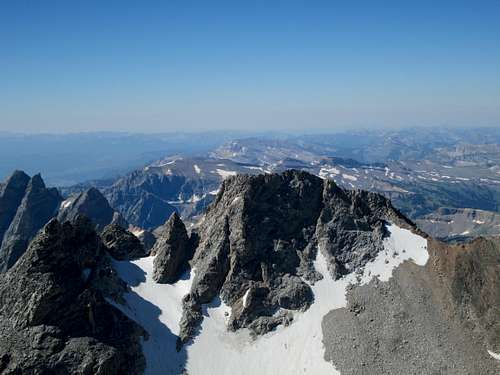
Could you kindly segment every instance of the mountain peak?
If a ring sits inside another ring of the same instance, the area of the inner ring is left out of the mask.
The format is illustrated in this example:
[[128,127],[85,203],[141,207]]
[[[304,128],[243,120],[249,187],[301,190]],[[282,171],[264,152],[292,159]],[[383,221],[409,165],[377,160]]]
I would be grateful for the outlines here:
[[108,302],[102,287],[121,289],[110,275],[110,266],[105,253],[105,249],[88,219],[80,215],[73,223],[66,222],[62,224],[56,219],[50,220],[35,238],[16,264],[4,275],[0,287],[0,329],[3,333],[0,338],[0,346],[2,370],[7,373],[48,372],[109,374],[114,373],[141,374],[144,368],[144,358],[141,352],[140,339],[146,332]]
[[[223,184],[221,191],[202,219],[199,229],[200,242],[192,262],[196,274],[184,307],[185,314],[181,324],[181,341],[188,341],[202,317],[199,313],[201,304],[210,302],[215,296],[220,295],[223,301],[234,309],[228,324],[231,329],[246,327],[256,333],[263,333],[289,320],[286,310],[306,310],[313,300],[310,284],[324,277],[313,266],[319,244],[332,277],[336,279],[360,269],[383,249],[383,238],[387,235],[383,225],[390,220],[408,228],[415,229],[381,195],[368,193],[345,191],[335,184],[303,171],[291,170],[282,173],[251,176],[241,175],[228,178]],[[242,309],[240,305],[248,290],[256,309]]]
[[[0,251],[0,271],[4,271],[11,267],[24,252],[27,248],[30,241],[43,226],[56,214],[58,205],[62,199],[56,188],[46,188],[43,180],[40,174],[32,176],[27,184],[21,200],[15,207],[15,215],[11,218],[8,228],[4,234]],[[17,174],[24,180],[23,174]]]
[[104,196],[98,189],[92,187],[74,197],[69,198],[61,204],[60,211],[58,215],[59,220],[64,221],[73,221],[78,215],[83,214],[92,220],[98,231],[102,230],[104,227],[112,222],[115,212]]

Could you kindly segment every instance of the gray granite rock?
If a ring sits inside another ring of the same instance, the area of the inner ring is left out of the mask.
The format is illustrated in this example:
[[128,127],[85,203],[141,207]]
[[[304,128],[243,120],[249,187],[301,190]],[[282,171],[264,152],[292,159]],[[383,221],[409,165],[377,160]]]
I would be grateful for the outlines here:
[[4,236],[4,235],[11,223],[24,196],[30,177],[21,171],[14,171],[12,175],[7,180],[0,190],[0,245]]
[[120,216],[115,217],[115,212],[111,207],[105,197],[95,188],[91,188],[73,197],[68,199],[66,204],[61,207],[58,214],[58,220],[61,222],[68,221],[72,221],[79,215],[84,215],[94,223],[97,231],[101,231],[104,227],[112,222],[120,224],[126,228],[125,222],[119,222]]
[[174,212],[165,225],[162,233],[156,242],[152,250],[155,255],[154,264],[153,279],[158,283],[172,283],[176,282],[188,267],[188,262],[192,257],[194,250],[191,243],[184,224],[176,212]]
[[0,289],[0,367],[3,374],[142,374],[145,364],[141,349],[140,338],[145,335],[144,330],[107,302],[100,286],[104,277],[100,263],[108,256],[90,221],[81,216],[72,223],[61,224],[55,219],[49,222],[31,243],[27,251],[9,271],[1,276]]
[[[291,170],[283,173],[253,176],[239,175],[225,180],[215,200],[202,219],[198,229],[200,241],[191,264],[197,270],[187,302],[184,306],[184,315],[181,325],[180,342],[186,342],[194,335],[201,318],[198,313],[202,304],[208,303],[218,296],[233,310],[229,320],[229,328],[235,330],[244,327],[250,328],[256,335],[289,321],[287,310],[306,310],[315,299],[309,284],[323,278],[312,266],[319,246],[327,259],[329,269],[335,278],[361,268],[382,249],[382,242],[385,235],[384,224],[388,219],[410,229],[414,226],[394,209],[388,200],[379,195],[358,191],[347,191],[337,186],[333,181],[323,180],[305,172]],[[243,298],[249,305],[243,307]]]
[[139,239],[127,230],[116,224],[108,224],[100,234],[102,240],[111,256],[117,260],[125,260],[134,259],[146,256],[147,253]]
[[0,272],[4,272],[8,269],[13,266],[26,249],[30,241],[36,234],[51,218],[55,216],[58,206],[62,199],[56,188],[46,188],[46,187],[40,175],[35,175],[28,182],[24,196],[9,227],[5,233],[0,250]]

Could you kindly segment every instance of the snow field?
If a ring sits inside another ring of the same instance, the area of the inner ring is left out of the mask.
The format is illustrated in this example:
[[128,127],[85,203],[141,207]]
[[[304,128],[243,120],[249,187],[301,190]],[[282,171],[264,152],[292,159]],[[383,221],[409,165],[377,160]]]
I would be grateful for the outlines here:
[[192,343],[179,353],[175,352],[175,343],[182,311],[182,297],[189,292],[193,273],[173,285],[156,284],[152,279],[153,256],[129,262],[116,262],[115,266],[120,276],[131,285],[131,293],[125,295],[129,307],[120,307],[126,314],[143,326],[151,336],[142,343],[147,363],[146,374],[162,375],[167,374],[179,374],[184,366],[190,375],[225,374],[253,375],[257,373],[266,375],[321,374],[340,374],[323,357],[324,352],[321,323],[323,318],[329,311],[346,306],[346,288],[351,283],[367,283],[374,277],[387,282],[395,268],[405,260],[411,260],[420,265],[425,265],[428,257],[426,240],[410,231],[391,224],[387,227],[391,235],[383,241],[385,249],[371,262],[367,264],[360,279],[353,273],[339,280],[333,280],[328,271],[326,259],[319,248],[314,267],[325,277],[311,286],[316,300],[307,311],[294,313],[294,322],[288,327],[279,326],[276,330],[254,340],[247,329],[241,329],[236,332],[229,332],[226,325],[232,309],[217,299],[203,308],[204,317],[199,334]]

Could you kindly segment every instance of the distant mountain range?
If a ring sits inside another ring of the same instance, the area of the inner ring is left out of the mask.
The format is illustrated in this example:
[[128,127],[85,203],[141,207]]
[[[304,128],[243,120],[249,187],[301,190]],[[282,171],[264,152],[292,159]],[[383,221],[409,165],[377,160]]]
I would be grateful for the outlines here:
[[[254,137],[232,140],[201,156],[171,155],[160,159],[117,179],[93,181],[62,189],[65,194],[84,190],[92,186],[99,188],[108,199],[111,205],[130,223],[139,227],[151,230],[163,224],[173,211],[177,211],[188,221],[200,214],[214,198],[221,182],[229,176],[237,174],[255,174],[281,172],[288,169],[298,169],[329,179],[348,189],[361,189],[378,192],[391,199],[396,207],[425,228],[438,219],[445,208],[477,210],[494,213],[500,211],[500,137],[498,129],[489,129],[478,132],[461,130],[438,132],[420,129],[413,131],[408,130],[397,132],[375,132],[364,134],[351,133],[323,136]],[[459,229],[451,225],[434,226],[433,235],[445,238],[473,235],[474,230],[466,230],[474,224],[472,216],[466,216],[460,220],[468,222]],[[495,221],[489,221],[481,229],[482,234],[495,234],[499,230]],[[443,223],[452,221],[449,217]]]
[[238,132],[176,133],[149,134],[131,133],[97,132],[66,134],[21,134],[0,132],[0,180],[7,178],[13,170],[18,169],[23,170],[29,174],[41,173],[48,184],[52,186],[67,186],[90,180],[113,178],[134,170],[165,155],[179,153],[190,155],[205,153],[236,137],[245,136],[249,133]]

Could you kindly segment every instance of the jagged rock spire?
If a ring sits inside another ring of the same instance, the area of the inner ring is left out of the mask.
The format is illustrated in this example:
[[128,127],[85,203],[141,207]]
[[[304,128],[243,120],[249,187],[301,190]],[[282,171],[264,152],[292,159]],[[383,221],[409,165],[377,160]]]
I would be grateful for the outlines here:
[[188,262],[191,258],[194,250],[184,224],[178,214],[175,211],[170,217],[166,223],[163,232],[152,249],[152,253],[155,254],[153,279],[159,283],[172,283],[178,280],[181,275],[188,267]]
[[[55,216],[58,206],[62,199],[56,188],[46,188],[43,180],[39,174],[32,177],[27,184],[25,193],[7,230],[4,235],[0,252],[0,272],[5,271],[13,266],[26,249],[30,241],[36,234],[51,218]],[[26,178],[21,174],[17,173],[23,181]]]

